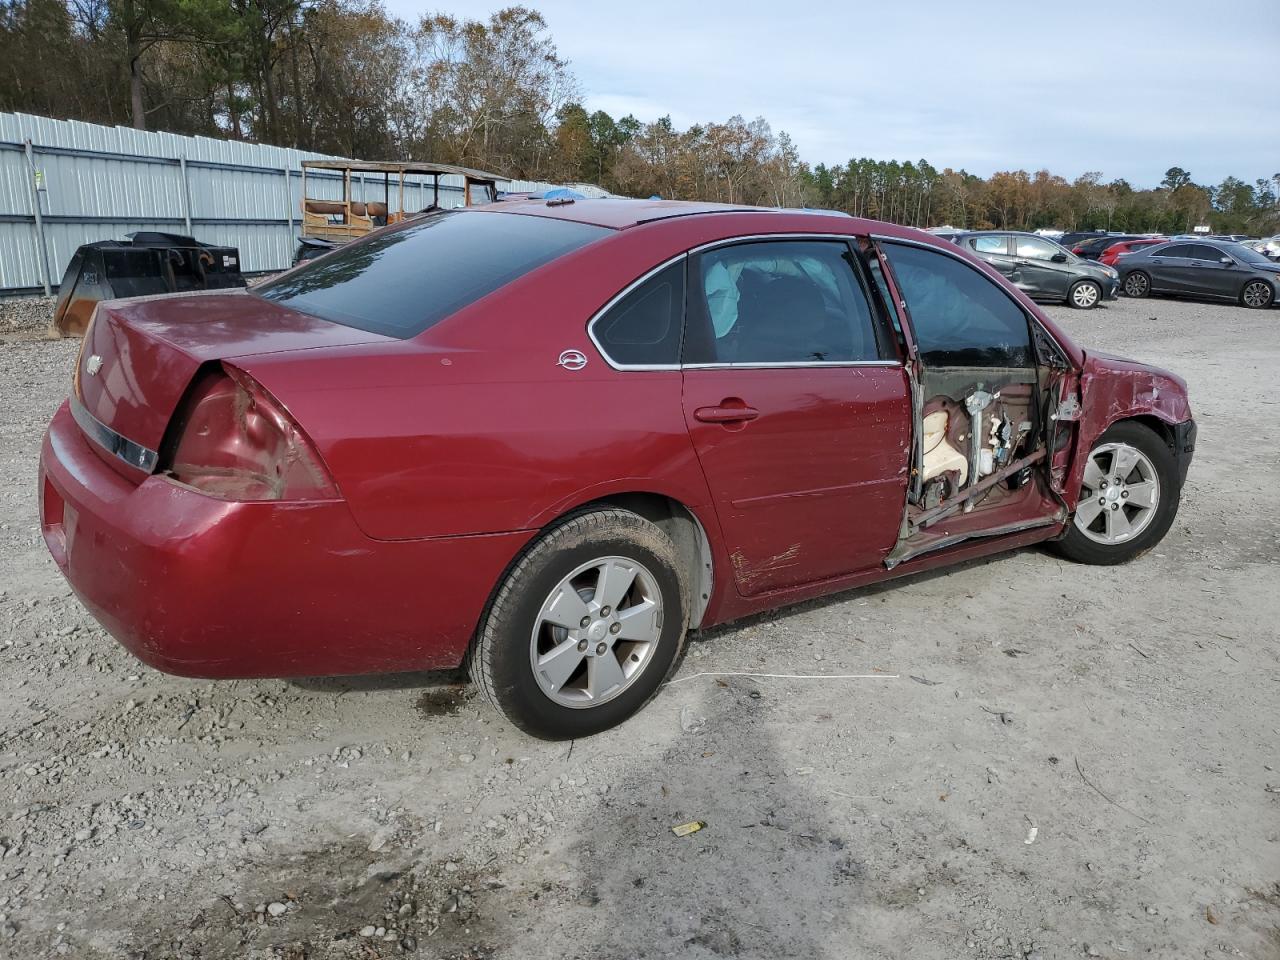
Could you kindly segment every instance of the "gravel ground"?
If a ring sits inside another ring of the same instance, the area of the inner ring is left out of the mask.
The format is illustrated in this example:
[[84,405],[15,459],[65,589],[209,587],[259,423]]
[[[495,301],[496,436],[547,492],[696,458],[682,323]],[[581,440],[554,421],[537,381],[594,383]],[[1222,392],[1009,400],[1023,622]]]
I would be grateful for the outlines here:
[[0,334],[17,333],[27,335],[56,336],[52,329],[52,319],[56,297],[35,297],[9,298],[0,297]]
[[[1280,483],[1280,313],[1162,301],[1122,301],[1089,313],[1053,310],[1081,343],[1168,365],[1188,378],[1202,438],[1179,517],[1163,546],[1124,568],[1077,567],[1034,549],[790,609],[706,633],[693,642],[678,679],[623,728],[571,745],[526,740],[447,674],[317,681],[201,682],[162,676],[130,658],[81,610],[45,552],[36,521],[35,465],[42,428],[66,392],[76,342],[9,338],[0,354],[0,873],[0,956],[266,958],[695,957],[1280,957],[1280,662],[1280,516],[1273,498]],[[817,674],[888,673],[898,680],[796,680],[698,676],[737,671]],[[694,819],[707,828],[681,839],[669,827]]]

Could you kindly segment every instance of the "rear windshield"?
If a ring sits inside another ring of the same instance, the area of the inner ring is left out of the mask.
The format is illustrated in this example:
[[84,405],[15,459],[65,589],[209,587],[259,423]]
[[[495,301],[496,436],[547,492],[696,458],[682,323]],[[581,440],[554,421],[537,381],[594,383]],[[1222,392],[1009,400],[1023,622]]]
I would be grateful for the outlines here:
[[347,326],[399,338],[413,337],[455,312],[526,273],[612,232],[605,228],[544,217],[457,211],[437,213],[363,238],[253,289],[255,294],[304,313]]

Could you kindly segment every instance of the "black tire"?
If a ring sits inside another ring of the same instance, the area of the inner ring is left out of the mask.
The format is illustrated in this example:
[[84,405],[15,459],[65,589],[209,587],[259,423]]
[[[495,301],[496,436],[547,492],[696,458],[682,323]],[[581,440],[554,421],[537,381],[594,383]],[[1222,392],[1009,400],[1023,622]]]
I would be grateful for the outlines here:
[[1258,309],[1266,309],[1271,307],[1274,302],[1275,292],[1272,285],[1263,280],[1249,280],[1242,289],[1240,296],[1240,303],[1247,308]]
[[[1072,285],[1068,292],[1067,303],[1072,307],[1078,309],[1092,309],[1101,301],[1103,294],[1101,286],[1093,280],[1082,280]],[[1087,288],[1092,288],[1093,296],[1089,298],[1080,293]]]
[[1091,539],[1077,527],[1074,516],[1069,520],[1065,537],[1050,544],[1057,553],[1076,562],[1098,565],[1112,565],[1126,562],[1139,556],[1160,542],[1166,534],[1176,516],[1181,492],[1178,471],[1172,450],[1161,437],[1144,425],[1133,421],[1121,421],[1108,429],[1095,443],[1093,449],[1112,443],[1125,443],[1144,454],[1154,468],[1159,481],[1160,496],[1155,508],[1155,516],[1137,536],[1121,543],[1107,544]]
[[1151,282],[1149,275],[1142,271],[1134,271],[1125,276],[1123,286],[1126,296],[1133,298],[1145,298],[1150,294]]
[[[470,676],[484,697],[519,729],[540,739],[561,740],[588,736],[613,727],[638,712],[658,690],[678,660],[686,634],[687,602],[675,545],[661,529],[633,512],[615,508],[590,508],[560,520],[527,549],[504,578],[483,618],[467,658]],[[641,672],[619,694],[594,706],[576,708],[555,703],[540,687],[531,660],[532,635],[543,603],[562,580],[580,566],[600,557],[620,557],[639,562],[650,572],[662,597],[662,620],[658,642]]]

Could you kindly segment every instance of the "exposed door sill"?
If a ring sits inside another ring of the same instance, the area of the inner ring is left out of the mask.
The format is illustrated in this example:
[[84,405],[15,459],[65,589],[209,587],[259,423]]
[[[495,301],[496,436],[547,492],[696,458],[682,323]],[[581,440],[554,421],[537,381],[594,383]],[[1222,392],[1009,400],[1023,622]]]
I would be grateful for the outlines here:
[[1066,517],[1065,511],[1059,510],[1055,514],[1026,521],[1020,521],[993,528],[956,534],[914,547],[907,542],[901,543],[883,560],[886,569],[892,569],[898,565],[923,555],[938,551],[971,539],[995,537],[1015,533],[1034,528],[1062,523]]

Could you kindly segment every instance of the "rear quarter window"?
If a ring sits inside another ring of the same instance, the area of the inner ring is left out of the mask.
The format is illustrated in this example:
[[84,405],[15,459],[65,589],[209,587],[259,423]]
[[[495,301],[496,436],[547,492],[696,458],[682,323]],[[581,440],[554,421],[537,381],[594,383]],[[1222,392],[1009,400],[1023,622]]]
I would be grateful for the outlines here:
[[536,216],[457,211],[430,215],[362,238],[254,289],[254,294],[296,310],[343,325],[398,338],[414,337],[453,313],[531,271],[611,233],[607,228]]

